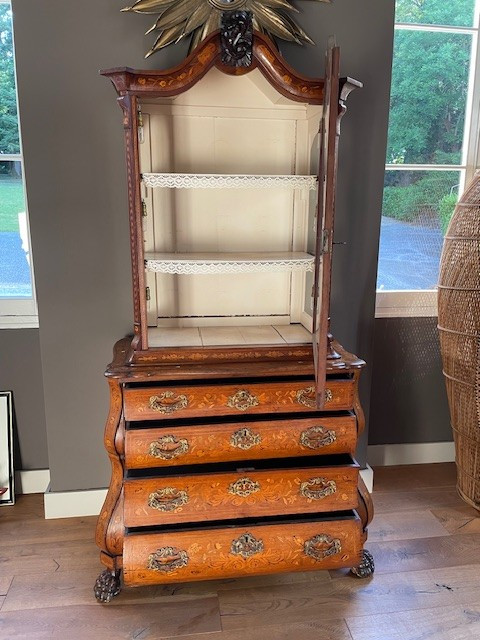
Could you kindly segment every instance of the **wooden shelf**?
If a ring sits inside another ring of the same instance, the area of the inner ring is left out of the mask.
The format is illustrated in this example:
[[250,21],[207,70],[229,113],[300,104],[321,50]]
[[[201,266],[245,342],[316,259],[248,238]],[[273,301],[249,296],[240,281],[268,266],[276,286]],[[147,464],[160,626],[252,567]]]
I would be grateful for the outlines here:
[[142,173],[142,179],[145,185],[151,187],[184,188],[214,188],[218,189],[235,188],[282,188],[315,190],[318,180],[316,175],[268,175],[204,174],[164,173]]
[[172,274],[218,274],[241,273],[296,272],[312,271],[314,266],[314,256],[308,253],[296,252],[279,252],[275,253],[145,253],[145,268],[149,271]]

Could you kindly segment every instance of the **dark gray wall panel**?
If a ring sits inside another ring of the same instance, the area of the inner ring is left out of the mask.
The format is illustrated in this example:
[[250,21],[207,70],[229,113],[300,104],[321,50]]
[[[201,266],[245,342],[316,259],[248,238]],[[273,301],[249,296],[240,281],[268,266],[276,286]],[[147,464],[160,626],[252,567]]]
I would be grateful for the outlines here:
[[[107,411],[107,386],[101,377],[115,340],[130,332],[132,324],[125,172],[121,119],[112,86],[96,72],[101,68],[120,66],[164,68],[180,61],[185,54],[186,42],[144,61],[142,56],[149,46],[142,34],[153,18],[120,13],[124,0],[84,0],[78,3],[61,0],[13,1],[19,95],[24,143],[25,165],[40,316],[40,334],[52,489],[56,491],[106,486],[110,471],[102,444],[102,433]],[[284,46],[285,57],[303,73],[322,76],[324,47],[328,34],[335,33],[343,51],[342,71],[363,80],[367,87],[349,100],[350,112],[344,123],[338,214],[338,237],[350,243],[335,256],[333,315],[335,332],[345,345],[369,360],[373,316],[374,278],[385,143],[394,0],[347,0],[330,5],[302,2],[300,21],[320,46],[303,48]],[[364,401],[368,405],[368,378],[364,378]]]
[[369,444],[389,444],[452,441],[452,436],[446,392],[443,378],[436,318],[393,318],[391,319],[376,319],[375,324],[375,340],[373,377],[370,410]]
[[48,468],[48,457],[40,351],[39,334],[38,329],[1,329],[0,334],[0,389],[12,391],[13,395],[16,427],[16,451],[15,466],[17,470],[21,469],[27,470]]

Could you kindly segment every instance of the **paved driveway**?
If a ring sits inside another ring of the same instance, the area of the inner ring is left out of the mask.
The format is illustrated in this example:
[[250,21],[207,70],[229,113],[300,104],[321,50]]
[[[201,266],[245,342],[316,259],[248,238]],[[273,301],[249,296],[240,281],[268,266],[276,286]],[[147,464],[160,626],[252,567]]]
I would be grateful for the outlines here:
[[32,291],[30,280],[30,270],[23,250],[21,244],[20,234],[17,232],[0,232],[0,297],[31,297]]
[[415,225],[398,221],[387,217],[382,217],[380,250],[377,283],[377,289],[394,290],[405,290],[434,289],[438,282],[439,264],[443,241],[441,229],[425,225]]

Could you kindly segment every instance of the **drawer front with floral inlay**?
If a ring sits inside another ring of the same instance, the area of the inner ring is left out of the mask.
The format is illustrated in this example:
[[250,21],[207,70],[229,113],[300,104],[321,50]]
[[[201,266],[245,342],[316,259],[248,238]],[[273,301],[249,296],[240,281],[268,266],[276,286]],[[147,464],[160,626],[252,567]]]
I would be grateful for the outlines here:
[[221,528],[160,533],[127,535],[125,539],[123,561],[124,581],[126,585],[140,585],[222,578],[285,572],[314,570],[356,566],[359,561],[362,536],[360,521],[354,517],[345,519],[258,525],[243,527]]
[[251,422],[228,424],[216,424],[128,430],[125,437],[125,466],[129,469],[218,462],[233,460],[249,460],[344,453],[354,453],[357,436],[357,425],[355,416],[348,416]]
[[[307,381],[291,381],[293,382],[259,383],[232,385],[192,386],[165,387],[129,388],[124,389],[124,412],[126,421],[195,417],[215,415],[240,415],[264,413],[294,412],[311,411],[317,409],[314,385]],[[342,380],[337,379],[326,382],[324,411],[348,410],[353,409],[354,381],[350,379]]]
[[124,520],[127,527],[153,526],[170,523],[191,522],[274,515],[337,511],[356,508],[357,504],[358,465],[353,464],[334,467],[316,467],[273,470],[243,470],[235,472],[141,479],[126,479],[125,486]]

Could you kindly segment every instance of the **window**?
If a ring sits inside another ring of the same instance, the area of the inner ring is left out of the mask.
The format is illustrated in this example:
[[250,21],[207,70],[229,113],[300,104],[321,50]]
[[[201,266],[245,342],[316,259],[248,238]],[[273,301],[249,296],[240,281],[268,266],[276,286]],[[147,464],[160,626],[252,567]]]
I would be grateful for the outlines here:
[[23,163],[18,115],[13,45],[12,16],[10,1],[0,0],[0,236],[0,328],[23,327],[38,326],[33,277],[25,188],[23,176]]
[[478,36],[480,0],[396,0],[396,17],[389,127],[383,201],[377,286],[377,317],[436,315],[436,289],[443,238],[459,195],[473,175],[477,162],[477,145],[479,122]]

